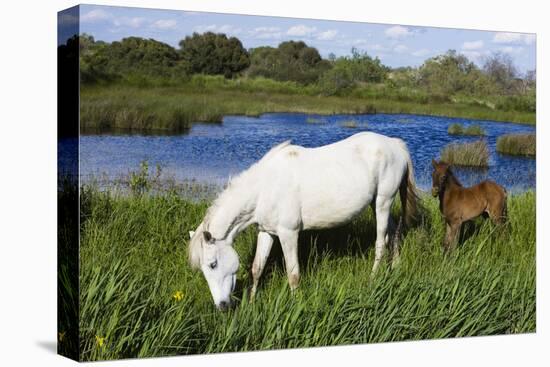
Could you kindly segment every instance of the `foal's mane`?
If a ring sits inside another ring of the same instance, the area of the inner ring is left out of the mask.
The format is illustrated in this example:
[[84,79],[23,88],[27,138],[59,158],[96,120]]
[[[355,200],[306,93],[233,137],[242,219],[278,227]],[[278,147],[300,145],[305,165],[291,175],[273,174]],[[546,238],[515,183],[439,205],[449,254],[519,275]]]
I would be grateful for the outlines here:
[[459,180],[458,179],[454,174],[450,167],[448,167],[444,176],[444,178],[441,182],[441,186],[440,189],[442,189],[446,187],[448,183],[452,182],[456,185],[460,187],[463,187]]

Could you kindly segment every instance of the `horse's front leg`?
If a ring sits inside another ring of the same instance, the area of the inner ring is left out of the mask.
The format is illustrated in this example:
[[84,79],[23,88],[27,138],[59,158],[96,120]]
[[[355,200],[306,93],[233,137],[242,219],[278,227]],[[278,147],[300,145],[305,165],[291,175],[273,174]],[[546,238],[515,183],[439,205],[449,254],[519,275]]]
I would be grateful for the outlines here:
[[286,270],[288,278],[289,285],[292,291],[298,287],[300,278],[299,270],[298,253],[298,236],[299,232],[296,230],[280,229],[277,234],[278,234],[281,244],[285,261]]
[[250,301],[253,301],[257,291],[257,287],[262,273],[265,267],[266,262],[268,258],[272,247],[273,241],[273,237],[269,233],[265,232],[259,232],[257,240],[257,244],[255,256],[252,266],[252,270],[253,284],[251,291],[250,297]]

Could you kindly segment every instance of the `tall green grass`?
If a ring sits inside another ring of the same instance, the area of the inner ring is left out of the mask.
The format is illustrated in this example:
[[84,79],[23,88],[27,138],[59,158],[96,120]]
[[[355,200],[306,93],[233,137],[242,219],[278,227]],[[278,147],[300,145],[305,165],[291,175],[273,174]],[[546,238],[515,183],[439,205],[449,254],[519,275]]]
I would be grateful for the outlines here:
[[455,165],[475,167],[488,167],[489,163],[489,150],[487,144],[484,140],[478,140],[473,142],[461,143],[454,142],[445,146],[441,152],[441,160],[446,163]]
[[196,75],[186,82],[175,84],[150,81],[150,85],[121,83],[90,85],[82,85],[80,104],[80,125],[84,132],[99,132],[117,129],[144,131],[165,131],[178,132],[188,129],[194,122],[221,122],[224,115],[240,115],[255,116],[269,112],[296,112],[326,115],[333,114],[408,113],[530,123],[534,123],[534,113],[496,110],[483,106],[460,103],[444,100],[421,103],[415,99],[391,98],[380,98],[376,96],[376,89],[365,94],[355,94],[343,97],[322,95],[316,86],[304,86],[291,82],[279,82],[262,78],[246,78],[229,80],[219,77]]
[[536,134],[506,134],[498,137],[496,147],[497,152],[504,154],[534,157],[536,154]]
[[80,347],[82,360],[92,360],[333,345],[533,332],[535,327],[535,194],[530,192],[509,198],[509,222],[502,228],[495,227],[488,221],[480,220],[453,256],[443,257],[440,247],[444,233],[444,225],[435,198],[422,197],[426,209],[419,226],[408,233],[402,245],[402,261],[397,269],[391,270],[385,263],[373,280],[369,278],[373,257],[373,244],[377,228],[370,209],[349,225],[336,230],[304,233],[300,236],[301,285],[295,294],[289,292],[279,244],[275,244],[255,302],[248,303],[248,290],[251,285],[250,265],[253,260],[257,229],[249,228],[238,237],[235,246],[240,256],[235,309],[225,313],[215,310],[203,274],[191,270],[187,261],[188,231],[195,228],[202,219],[208,206],[208,202],[192,203],[170,193],[153,195],[120,195],[85,187],[82,192],[80,291]]

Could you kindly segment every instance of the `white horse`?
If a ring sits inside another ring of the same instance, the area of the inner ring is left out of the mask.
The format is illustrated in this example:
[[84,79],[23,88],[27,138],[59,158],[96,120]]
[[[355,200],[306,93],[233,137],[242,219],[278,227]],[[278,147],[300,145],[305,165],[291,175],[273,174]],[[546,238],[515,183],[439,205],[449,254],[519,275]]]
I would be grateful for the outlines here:
[[[209,209],[203,221],[195,231],[190,232],[189,260],[192,267],[201,269],[208,283],[215,305],[222,310],[231,305],[230,296],[234,288],[239,264],[238,256],[232,245],[236,236],[251,224],[257,224],[259,231],[255,256],[252,267],[253,284],[251,292],[251,299],[255,295],[260,277],[264,268],[274,240],[274,236],[278,236],[282,247],[289,284],[293,291],[299,284],[298,235],[301,230],[330,228],[347,223],[371,203],[376,215],[377,237],[375,247],[375,257],[372,273],[376,271],[389,240],[388,229],[390,218],[390,208],[398,190],[403,204],[402,218],[408,224],[416,209],[416,196],[412,162],[406,145],[402,140],[368,132],[362,132],[336,143],[316,148],[306,148],[285,142],[274,147],[260,160],[231,181]],[[393,264],[399,260],[399,250],[397,243],[393,247]]]

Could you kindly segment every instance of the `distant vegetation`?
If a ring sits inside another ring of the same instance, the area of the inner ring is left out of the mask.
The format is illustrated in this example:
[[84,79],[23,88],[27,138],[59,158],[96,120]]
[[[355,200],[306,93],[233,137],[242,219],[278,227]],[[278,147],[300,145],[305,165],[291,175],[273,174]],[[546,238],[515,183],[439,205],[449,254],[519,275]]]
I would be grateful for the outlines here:
[[497,140],[496,148],[497,152],[510,155],[529,156],[534,157],[536,154],[536,134],[508,134],[506,135],[500,136]]
[[448,130],[448,134],[453,135],[457,135],[478,136],[482,136],[487,134],[485,132],[480,125],[470,125],[465,128],[460,124],[458,123],[454,123],[449,126]]
[[489,150],[487,144],[484,140],[478,140],[478,141],[466,143],[452,143],[444,147],[441,153],[441,160],[446,163],[462,166],[479,167],[488,167],[489,157]]
[[[275,47],[259,47],[246,50],[237,38],[209,32],[201,34],[196,33],[180,41],[178,49],[156,40],[131,37],[110,43],[95,40],[92,36],[86,34],[62,47],[79,47],[81,68],[80,73],[85,120],[97,119],[97,113],[91,114],[86,98],[93,95],[94,99],[109,108],[113,103],[111,90],[116,89],[120,95],[121,108],[127,113],[110,113],[100,124],[129,125],[123,121],[132,116],[139,116],[133,124],[138,128],[154,128],[156,124],[163,128],[177,130],[195,121],[219,121],[221,116],[229,111],[239,114],[247,114],[250,109],[258,113],[302,110],[315,113],[308,98],[317,99],[323,113],[368,113],[381,112],[414,113],[530,123],[535,123],[536,99],[535,70],[521,75],[507,54],[497,53],[489,56],[481,68],[453,50],[425,61],[421,66],[393,69],[382,64],[380,60],[354,48],[349,56],[322,58],[317,50],[302,41],[286,41]],[[157,88],[154,100],[131,99],[140,94],[135,90]],[[202,105],[222,102],[205,108],[217,110],[200,112],[194,96],[198,93],[204,94]],[[249,106],[257,99],[269,103],[271,95],[277,101],[274,108]],[[176,104],[167,94],[180,94]],[[236,91],[230,96],[219,96],[229,90]],[[344,97],[348,101],[336,102],[338,97]],[[93,94],[85,93],[92,88]],[[150,122],[158,118],[162,121]]]

